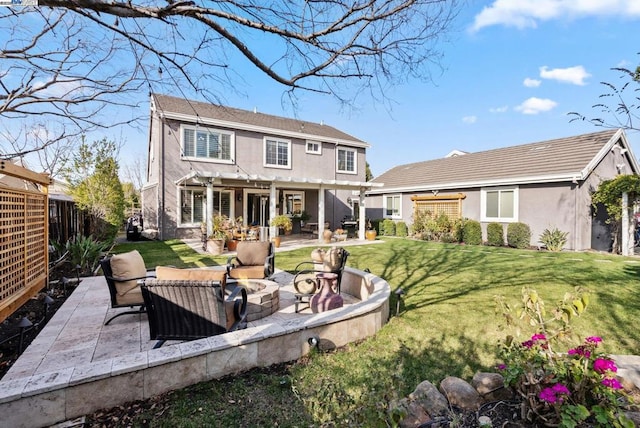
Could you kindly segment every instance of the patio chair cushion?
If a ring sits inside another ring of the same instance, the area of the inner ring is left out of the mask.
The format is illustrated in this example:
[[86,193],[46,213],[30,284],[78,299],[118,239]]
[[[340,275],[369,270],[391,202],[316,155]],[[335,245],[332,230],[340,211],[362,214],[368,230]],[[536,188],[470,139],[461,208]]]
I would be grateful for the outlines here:
[[249,279],[264,278],[264,265],[259,265],[257,266],[237,266],[230,270],[229,276],[234,279]]
[[[114,255],[110,259],[110,264],[113,276],[117,278],[138,278],[146,276],[146,268],[143,258],[137,250],[134,250],[129,252]],[[123,296],[138,286],[138,281],[134,279],[127,281],[116,281],[115,285],[118,296]]]
[[270,242],[252,242],[250,243],[242,243],[245,245],[239,245],[238,248],[236,258],[240,265],[249,266],[264,266],[266,260],[269,255],[270,246]]
[[156,280],[183,280],[206,281],[223,281],[226,274],[226,270],[200,269],[185,269],[163,266],[158,266],[156,269]]
[[118,295],[117,302],[120,305],[124,306],[128,305],[133,306],[140,305],[143,300],[141,289],[138,285],[128,291],[122,295]]

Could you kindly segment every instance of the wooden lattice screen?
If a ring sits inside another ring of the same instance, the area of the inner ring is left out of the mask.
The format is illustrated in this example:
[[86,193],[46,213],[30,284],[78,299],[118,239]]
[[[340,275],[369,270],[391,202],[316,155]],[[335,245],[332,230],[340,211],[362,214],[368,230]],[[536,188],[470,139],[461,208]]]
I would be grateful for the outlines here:
[[432,195],[412,196],[411,199],[414,203],[414,212],[429,213],[434,216],[443,213],[447,215],[449,219],[459,219],[462,215],[462,200],[467,196],[461,193],[455,194]]
[[[5,187],[0,187],[0,323],[4,320],[28,300],[37,294],[46,284],[48,273],[48,223],[47,219],[48,207],[48,189],[49,179],[48,175],[35,173],[6,161],[0,161],[0,176],[4,175],[14,177],[32,183],[33,190]],[[35,184],[41,185],[41,191],[36,190]]]

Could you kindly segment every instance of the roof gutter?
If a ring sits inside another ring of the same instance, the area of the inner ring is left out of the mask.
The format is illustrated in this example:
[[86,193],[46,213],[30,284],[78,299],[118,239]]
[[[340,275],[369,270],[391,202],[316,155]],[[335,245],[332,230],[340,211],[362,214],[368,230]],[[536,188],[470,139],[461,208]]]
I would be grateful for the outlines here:
[[311,140],[316,140],[333,143],[337,145],[341,144],[353,147],[369,148],[371,146],[365,142],[335,138],[331,138],[326,136],[316,135],[290,131],[274,128],[264,127],[242,123],[226,121],[183,114],[164,111],[165,118],[175,120],[222,127],[238,129],[268,134]]

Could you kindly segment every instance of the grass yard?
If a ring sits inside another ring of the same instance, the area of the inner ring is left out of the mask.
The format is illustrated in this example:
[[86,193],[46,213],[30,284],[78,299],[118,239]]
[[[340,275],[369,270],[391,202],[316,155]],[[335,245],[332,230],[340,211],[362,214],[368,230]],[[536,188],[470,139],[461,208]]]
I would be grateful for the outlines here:
[[[569,292],[580,286],[590,291],[590,304],[585,314],[573,323],[577,344],[586,336],[597,335],[604,338],[604,351],[615,354],[640,354],[640,332],[636,324],[640,316],[640,259],[593,253],[551,253],[489,247],[452,245],[390,238],[381,245],[349,247],[348,266],[370,270],[390,283],[394,291],[400,286],[406,291],[399,316],[395,315],[396,301],[391,301],[391,320],[375,337],[336,351],[315,353],[300,361],[267,369],[258,369],[239,376],[202,384],[169,394],[162,398],[161,415],[149,405],[132,420],[133,425],[141,426],[153,416],[154,426],[270,426],[291,427],[314,426],[387,426],[386,416],[389,401],[407,396],[421,380],[429,380],[435,384],[448,375],[470,379],[476,371],[493,369],[497,362],[497,342],[506,335],[502,316],[496,311],[495,296],[502,295],[515,307],[521,302],[521,287],[528,286],[537,290],[549,310]],[[149,267],[163,264],[184,267],[224,264],[227,257],[198,255],[178,240],[163,243],[121,244],[115,250],[121,253],[137,247]],[[276,268],[292,270],[299,261],[308,259],[311,248],[276,254]]]

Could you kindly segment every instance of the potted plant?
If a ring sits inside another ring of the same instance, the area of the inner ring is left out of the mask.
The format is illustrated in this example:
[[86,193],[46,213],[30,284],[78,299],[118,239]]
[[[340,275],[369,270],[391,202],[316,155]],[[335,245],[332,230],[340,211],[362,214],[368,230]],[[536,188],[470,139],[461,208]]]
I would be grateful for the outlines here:
[[207,251],[215,255],[223,254],[224,249],[224,245],[228,236],[227,237],[228,223],[228,219],[225,215],[217,214],[212,217],[212,227],[211,232],[208,237],[207,246]]
[[377,235],[377,233],[375,229],[374,230],[371,223],[368,219],[366,225],[367,229],[365,232],[365,236],[366,240],[375,240]]
[[227,239],[226,243],[228,251],[236,251],[237,247],[238,240],[235,238],[239,235],[241,235],[240,229],[244,219],[240,216],[235,219],[229,220],[229,229],[227,232]]
[[[270,224],[276,230],[283,229],[285,233],[292,231],[292,220],[286,215],[278,215],[271,219]],[[276,247],[279,247],[280,241],[279,233],[275,233],[272,237]]]
[[301,226],[310,219],[310,215],[305,211],[298,211],[293,214],[292,219],[293,228],[292,229],[292,233],[297,234],[301,233]]

